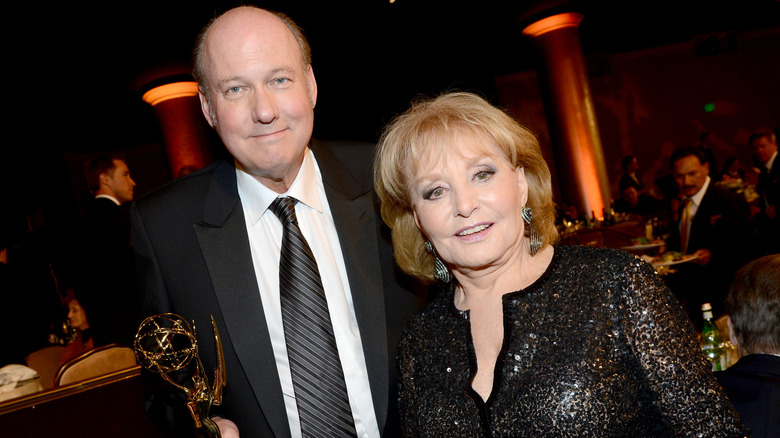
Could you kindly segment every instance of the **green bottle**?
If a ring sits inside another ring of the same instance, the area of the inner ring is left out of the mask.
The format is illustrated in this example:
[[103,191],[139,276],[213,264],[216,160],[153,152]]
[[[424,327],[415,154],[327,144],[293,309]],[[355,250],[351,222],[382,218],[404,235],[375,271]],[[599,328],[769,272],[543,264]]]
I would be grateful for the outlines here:
[[701,342],[701,347],[704,354],[711,363],[713,371],[721,371],[726,368],[725,364],[726,360],[725,354],[723,354],[723,344],[719,330],[713,319],[711,303],[704,303],[701,308],[703,313],[704,322],[702,331]]

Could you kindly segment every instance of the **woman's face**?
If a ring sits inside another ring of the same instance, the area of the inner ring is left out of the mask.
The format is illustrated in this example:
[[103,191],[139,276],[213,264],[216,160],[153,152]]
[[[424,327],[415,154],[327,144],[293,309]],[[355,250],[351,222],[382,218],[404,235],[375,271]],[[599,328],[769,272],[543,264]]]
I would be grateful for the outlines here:
[[522,168],[514,168],[502,151],[492,140],[477,136],[456,136],[452,145],[444,146],[450,149],[440,155],[430,154],[421,161],[416,176],[410,183],[410,194],[417,225],[433,244],[441,259],[450,264],[453,269],[461,272],[474,271],[504,264],[521,250],[524,226],[520,210],[527,202],[527,183]]
[[77,300],[72,300],[68,305],[69,312],[67,316],[70,326],[78,330],[84,330],[90,327],[88,326],[86,315],[83,309]]

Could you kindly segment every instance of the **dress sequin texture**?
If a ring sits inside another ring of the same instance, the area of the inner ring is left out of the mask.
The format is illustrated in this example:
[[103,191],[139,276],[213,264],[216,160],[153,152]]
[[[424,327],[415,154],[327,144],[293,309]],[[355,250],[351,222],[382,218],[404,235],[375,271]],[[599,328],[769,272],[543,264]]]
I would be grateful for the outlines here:
[[467,311],[458,311],[453,304],[453,288],[444,291],[406,327],[399,349],[401,425],[405,436],[442,437],[578,437],[642,437],[665,436],[742,437],[748,433],[716,381],[698,347],[696,335],[677,302],[650,265],[623,251],[556,245],[553,260],[542,277],[526,289],[506,294],[503,299],[505,337],[490,398],[485,403],[469,384],[477,367]]

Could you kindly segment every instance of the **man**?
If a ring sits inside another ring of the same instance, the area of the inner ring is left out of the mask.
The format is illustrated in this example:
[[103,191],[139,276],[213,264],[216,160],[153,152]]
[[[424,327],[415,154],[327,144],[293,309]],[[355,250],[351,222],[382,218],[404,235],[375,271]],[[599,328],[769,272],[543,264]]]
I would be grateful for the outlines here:
[[[117,206],[133,201],[134,188],[136,184],[130,175],[130,171],[124,159],[119,154],[113,155],[101,155],[91,159],[87,162],[85,171],[88,185],[96,200],[106,199],[111,201]],[[98,205],[110,205],[100,200]]]
[[615,203],[615,212],[625,212],[644,217],[655,216],[663,213],[663,208],[659,200],[647,194],[640,194],[636,186],[628,185],[622,191],[622,196]]
[[697,328],[701,327],[700,305],[705,302],[712,302],[714,315],[723,313],[723,301],[727,292],[727,288],[738,268],[755,257],[756,234],[750,219],[747,204],[743,197],[716,186],[708,176],[709,167],[705,157],[696,147],[683,147],[673,152],[671,160],[672,173],[682,196],[679,222],[672,226],[672,234],[668,242],[669,249],[676,250],[695,257],[691,262],[677,266],[677,273],[669,277],[670,286],[680,300]]
[[129,243],[129,211],[126,205],[133,200],[135,183],[130,174],[129,168],[120,154],[96,156],[86,163],[85,170],[87,183],[93,197],[86,206],[77,243],[78,277],[75,292],[91,322],[95,346],[113,343],[130,343],[137,323],[139,306],[132,284],[133,278],[133,255]]
[[[322,280],[356,433],[360,436],[392,435],[394,398],[391,391],[396,347],[404,321],[424,303],[418,296],[401,288],[393,266],[391,247],[384,237],[370,183],[372,147],[361,144],[327,144],[311,139],[317,86],[311,64],[309,47],[299,28],[285,16],[252,7],[240,7],[227,12],[207,25],[196,46],[195,71],[203,113],[234,159],[234,163],[220,162],[179,180],[134,203],[132,216],[134,245],[146,299],[146,313],[174,312],[196,323],[201,356],[208,371],[215,366],[215,343],[209,328],[213,315],[223,342],[227,376],[222,405],[212,412],[224,436],[271,437],[305,436],[302,392],[298,392],[293,360],[288,357],[291,337],[287,335],[281,274],[284,230],[274,211],[278,198],[297,198],[294,211],[306,242],[310,245]],[[166,402],[166,394],[158,393],[151,401],[153,415],[185,406]],[[183,418],[169,434],[187,435],[183,427],[193,419]],[[325,414],[321,420],[334,424],[337,419]]]
[[778,206],[780,202],[780,163],[777,162],[778,148],[775,134],[770,129],[761,129],[752,133],[749,139],[749,143],[756,157],[757,161],[761,163],[760,169],[759,182],[757,189],[759,195],[758,202],[759,211],[754,217],[755,224],[759,231],[766,249],[765,253],[780,253],[780,219],[778,215]]
[[776,437],[780,429],[780,347],[780,264],[780,253],[757,259],[739,270],[726,299],[727,322],[730,341],[737,347],[740,358],[738,362],[724,371],[715,373],[744,422],[751,429],[753,438]]
[[637,174],[639,168],[637,158],[632,155],[626,155],[621,161],[624,172],[619,181],[619,189],[621,193],[628,187],[635,187],[638,193],[642,194],[646,192],[645,184]]

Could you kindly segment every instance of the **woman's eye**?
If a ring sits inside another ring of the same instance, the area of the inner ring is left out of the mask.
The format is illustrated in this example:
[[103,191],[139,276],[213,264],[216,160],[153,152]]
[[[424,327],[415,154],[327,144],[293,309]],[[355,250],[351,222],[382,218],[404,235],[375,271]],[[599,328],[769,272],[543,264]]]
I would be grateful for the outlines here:
[[444,193],[444,189],[440,187],[438,187],[428,191],[424,194],[423,198],[428,200],[433,199],[435,199],[441,197]]
[[475,179],[482,181],[488,180],[491,176],[495,174],[495,171],[489,170],[479,171],[475,176]]

